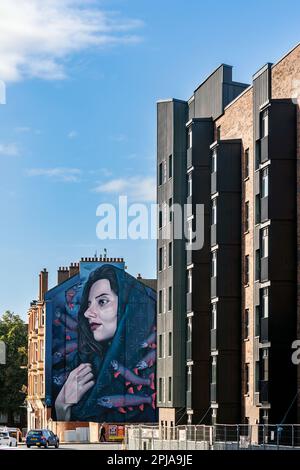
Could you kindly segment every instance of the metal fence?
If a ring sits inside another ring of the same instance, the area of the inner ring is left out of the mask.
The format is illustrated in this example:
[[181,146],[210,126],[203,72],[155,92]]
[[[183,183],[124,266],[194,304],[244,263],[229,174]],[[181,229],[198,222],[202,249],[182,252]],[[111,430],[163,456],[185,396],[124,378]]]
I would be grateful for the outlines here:
[[134,425],[126,426],[125,435],[125,445],[127,449],[132,450],[240,450],[269,450],[284,449],[289,450],[296,449],[300,450],[300,425],[217,425],[213,426],[201,425],[189,425],[170,427],[166,427],[139,425]]

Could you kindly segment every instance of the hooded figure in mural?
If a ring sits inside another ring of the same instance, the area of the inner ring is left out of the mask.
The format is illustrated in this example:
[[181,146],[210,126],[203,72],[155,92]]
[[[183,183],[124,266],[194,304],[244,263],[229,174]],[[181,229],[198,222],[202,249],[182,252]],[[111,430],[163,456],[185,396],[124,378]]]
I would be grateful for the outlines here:
[[[69,318],[69,329],[66,321],[64,322],[65,334],[69,340],[64,356],[64,367],[59,363],[61,381],[56,383],[56,396],[55,405],[56,419],[63,421],[130,422],[153,422],[157,421],[155,403],[156,321],[156,293],[116,266],[105,264],[91,272],[83,289],[77,316],[73,320],[67,311],[73,308],[76,296],[76,289],[66,294],[65,317]],[[54,367],[57,348],[54,343],[53,355]],[[73,327],[77,322],[78,328]]]

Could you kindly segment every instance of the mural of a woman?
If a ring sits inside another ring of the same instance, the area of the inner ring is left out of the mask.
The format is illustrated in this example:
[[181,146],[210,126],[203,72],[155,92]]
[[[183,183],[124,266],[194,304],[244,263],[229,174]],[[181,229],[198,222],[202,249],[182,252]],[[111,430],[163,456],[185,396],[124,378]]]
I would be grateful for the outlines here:
[[84,287],[78,315],[78,350],[77,361],[57,396],[55,403],[56,420],[72,421],[143,422],[156,422],[155,397],[156,329],[155,324],[156,293],[122,270],[112,265],[106,264],[92,271]]

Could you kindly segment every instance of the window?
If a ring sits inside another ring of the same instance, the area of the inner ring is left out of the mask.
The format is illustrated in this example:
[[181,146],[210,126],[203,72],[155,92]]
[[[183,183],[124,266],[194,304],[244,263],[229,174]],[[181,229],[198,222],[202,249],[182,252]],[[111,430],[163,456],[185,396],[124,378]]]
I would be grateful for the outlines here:
[[269,244],[268,231],[268,227],[267,227],[262,230],[262,256],[263,258],[268,257],[269,249]]
[[269,358],[268,349],[263,349],[262,352],[262,380],[264,381],[268,381],[269,379]]
[[35,311],[35,317],[34,315],[35,321],[35,327],[34,325],[35,330],[38,330],[38,313],[39,312]]
[[192,244],[193,240],[193,230],[192,219],[190,219],[187,221],[188,237],[188,243],[191,244]]
[[162,185],[163,181],[163,164],[161,163],[160,162],[159,167],[158,183],[160,185]]
[[255,223],[258,224],[260,223],[261,216],[260,213],[260,196],[258,193],[255,198]]
[[192,269],[189,269],[187,272],[187,293],[192,293]]
[[262,288],[262,316],[263,318],[267,318],[269,315],[269,305],[268,292],[268,288],[264,288],[263,290]]
[[244,338],[247,339],[249,338],[249,309],[246,309],[245,312],[245,327]]
[[250,226],[249,222],[249,218],[250,214],[249,213],[249,201],[245,202],[245,232],[248,232],[249,230],[249,226]]
[[168,401],[170,402],[172,399],[172,377],[169,377],[168,380]]
[[255,308],[255,336],[260,336],[260,308],[261,307],[257,306]]
[[216,134],[217,140],[220,140],[221,138],[221,126],[218,126],[216,130]]
[[172,310],[172,286],[169,286],[168,293],[168,309],[169,311]]
[[260,280],[261,264],[260,254],[260,250],[258,248],[255,253],[255,279],[256,281]]
[[261,144],[260,140],[257,140],[255,144],[255,169],[257,170],[259,167],[261,155]]
[[255,391],[256,393],[259,392],[260,388],[259,390],[260,372],[259,374],[260,370],[260,363],[257,361],[255,364]]
[[163,303],[162,294],[162,290],[159,290],[159,313],[162,313]]
[[248,395],[249,393],[250,388],[249,379],[249,365],[247,362],[245,365],[245,394]]
[[163,224],[163,220],[162,207],[159,207],[159,229],[161,229]]
[[41,374],[40,379],[40,394],[43,395],[44,395],[44,376],[45,375]]
[[245,150],[245,176],[243,177],[248,178],[250,173],[249,170],[249,148]]
[[190,392],[191,392],[192,388],[192,371],[191,366],[188,366],[187,377],[187,391]]
[[269,189],[268,172],[268,168],[264,168],[262,171],[262,178],[261,183],[262,181],[261,188],[262,197],[267,197],[268,195]]
[[217,252],[215,251],[213,252],[212,253],[212,277],[216,277],[217,273]]
[[216,384],[217,382],[217,358],[218,357],[214,356],[212,358],[212,365],[211,374],[212,384]]
[[38,379],[38,376],[35,374],[33,378],[34,380],[34,395],[37,395]]
[[169,222],[172,222],[173,214],[173,199],[171,198],[169,198]]
[[214,330],[217,328],[217,304],[215,301],[212,305],[211,320],[211,329]]
[[217,198],[214,198],[212,201],[212,225],[216,224],[217,222]]
[[192,196],[192,172],[189,172],[187,176],[187,197],[188,197]]
[[172,178],[173,174],[173,159],[172,155],[169,155],[169,175],[168,173],[169,178]]
[[159,382],[158,397],[159,402],[163,402],[164,389],[163,378],[159,378]]
[[161,333],[158,337],[158,357],[161,358],[163,357],[163,336]]
[[188,148],[192,148],[192,131],[191,126],[188,130],[187,148],[190,149]]
[[212,152],[212,173],[213,173],[217,171],[217,151],[215,148]]
[[263,138],[267,136],[269,132],[269,117],[267,109],[266,111],[263,111],[261,118],[261,138]]
[[172,266],[172,260],[173,256],[172,247],[172,242],[169,242],[168,247],[168,265],[169,267]]
[[159,250],[159,271],[162,271],[163,267],[163,247],[160,247]]
[[165,183],[167,179],[167,163],[165,159],[163,162],[163,183]]
[[192,339],[192,318],[190,317],[188,318],[187,329],[187,341],[189,341],[189,343]]
[[40,343],[40,361],[44,361],[44,340],[41,340]]
[[168,356],[172,356],[172,332],[169,332],[168,337]]
[[249,264],[249,255],[248,255],[246,256],[245,257],[245,277],[244,281],[246,285],[249,284],[250,273]]

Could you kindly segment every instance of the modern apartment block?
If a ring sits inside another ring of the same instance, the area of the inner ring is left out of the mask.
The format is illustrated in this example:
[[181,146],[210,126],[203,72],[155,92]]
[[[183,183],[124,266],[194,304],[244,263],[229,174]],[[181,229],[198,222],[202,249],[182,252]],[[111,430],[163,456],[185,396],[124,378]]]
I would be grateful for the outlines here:
[[[296,422],[296,400],[300,382],[299,371],[297,384],[297,366],[292,363],[292,343],[297,337],[300,325],[300,296],[297,288],[300,272],[298,249],[300,241],[300,201],[297,190],[299,175],[299,161],[300,44],[274,64],[267,64],[254,74],[251,85],[233,82],[231,66],[221,65],[198,87],[188,101],[172,99],[157,102],[157,146],[159,222],[158,235],[158,399],[160,425],[168,426],[186,423],[265,423]],[[202,249],[190,249],[197,222],[197,207],[203,204],[204,242]],[[187,205],[181,225],[188,237],[177,239],[174,233],[174,213],[168,209],[175,204]],[[300,403],[298,399],[298,421]]]

